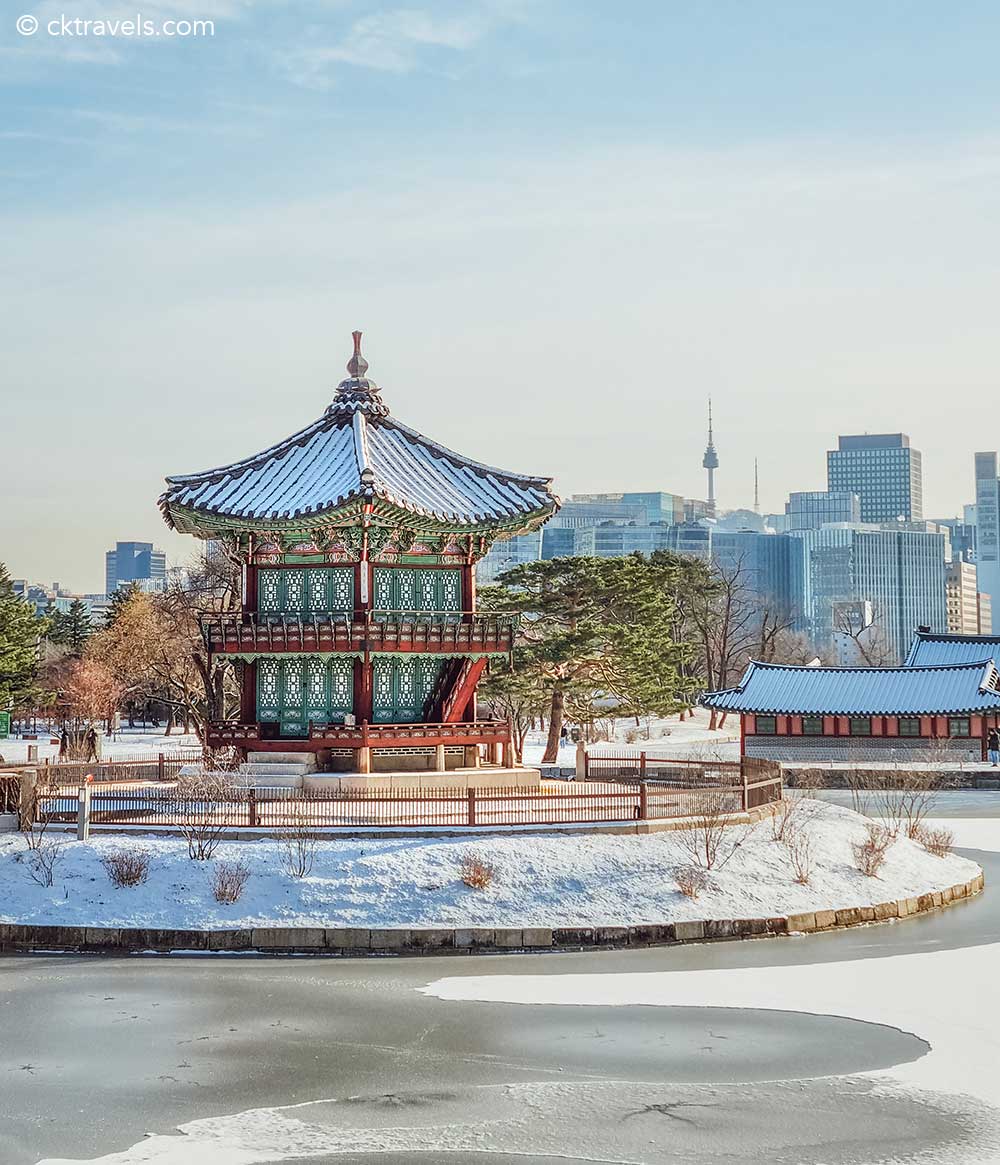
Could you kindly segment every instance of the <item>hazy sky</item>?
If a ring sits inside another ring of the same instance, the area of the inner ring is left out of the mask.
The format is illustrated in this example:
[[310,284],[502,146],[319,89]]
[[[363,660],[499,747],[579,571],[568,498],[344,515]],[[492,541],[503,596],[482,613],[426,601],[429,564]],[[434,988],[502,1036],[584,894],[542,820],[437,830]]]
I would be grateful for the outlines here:
[[[715,399],[721,505],[750,505],[754,456],[759,456],[762,508],[780,509],[789,490],[825,487],[825,452],[842,432],[906,430],[924,454],[926,515],[952,515],[973,496],[972,451],[997,448],[997,273],[1000,268],[1000,9],[994,3],[723,3],[627,3],[490,0],[388,6],[333,0],[11,0],[0,17],[0,238],[0,555],[14,574],[88,590],[103,589],[103,551],[117,539],[154,540],[180,561],[192,543],[165,530],[155,504],[166,474],[198,471],[262,449],[320,415],[342,375],[352,328],[362,328],[373,375],[395,415],[478,460],[555,477],[559,492],[655,488],[704,497],[705,399]],[[127,18],[138,10],[148,19],[214,19],[214,37],[160,39],[49,36],[52,17]],[[17,35],[20,12],[42,21],[35,36]]]

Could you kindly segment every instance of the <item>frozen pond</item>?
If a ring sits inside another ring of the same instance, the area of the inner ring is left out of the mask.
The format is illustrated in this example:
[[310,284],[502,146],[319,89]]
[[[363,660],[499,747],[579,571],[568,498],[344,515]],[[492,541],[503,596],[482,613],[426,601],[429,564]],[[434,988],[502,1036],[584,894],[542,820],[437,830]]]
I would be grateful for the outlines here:
[[[930,1062],[935,1050],[920,1026],[857,1019],[848,1010],[814,1015],[801,1001],[757,1007],[732,1006],[722,990],[716,1006],[650,1006],[648,1001],[613,1005],[456,1001],[421,993],[432,980],[498,976],[506,982],[542,975],[556,997],[570,998],[573,979],[705,983],[703,994],[712,1001],[716,976],[829,974],[864,998],[868,973],[894,961],[991,954],[1000,937],[1000,901],[989,891],[973,901],[905,923],[810,937],[629,952],[410,960],[1,958],[0,1159],[5,1165],[33,1165],[42,1160],[156,1161],[156,1165],[247,1165],[274,1162],[483,1165],[563,1161],[715,1163],[781,1160],[812,1165],[912,1158],[953,1163],[997,1160],[994,1113],[979,1099],[893,1084],[890,1076]],[[1000,879],[1000,854],[969,851],[985,868],[988,888]],[[988,794],[960,794],[976,817],[986,816]]]

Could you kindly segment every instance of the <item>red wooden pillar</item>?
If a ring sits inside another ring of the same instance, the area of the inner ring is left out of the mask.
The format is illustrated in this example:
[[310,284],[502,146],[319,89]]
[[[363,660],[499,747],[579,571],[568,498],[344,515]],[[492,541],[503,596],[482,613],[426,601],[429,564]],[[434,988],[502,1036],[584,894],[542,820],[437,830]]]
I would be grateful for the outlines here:
[[257,722],[256,696],[257,678],[257,666],[255,662],[244,663],[240,687],[240,722],[249,724]]
[[363,721],[371,722],[373,718],[373,663],[369,660],[357,659],[354,665],[354,693],[353,706],[355,718],[359,724]]

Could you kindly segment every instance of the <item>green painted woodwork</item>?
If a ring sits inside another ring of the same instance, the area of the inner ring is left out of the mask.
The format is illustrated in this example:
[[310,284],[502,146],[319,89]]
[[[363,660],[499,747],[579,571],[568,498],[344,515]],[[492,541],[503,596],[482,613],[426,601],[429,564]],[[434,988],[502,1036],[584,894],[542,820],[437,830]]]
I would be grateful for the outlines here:
[[353,712],[353,657],[337,656],[325,658],[318,656],[273,656],[259,659],[257,670],[257,713],[259,722],[279,722],[281,736],[306,737],[309,723],[343,722],[345,714]]
[[458,612],[462,610],[461,569],[422,569],[405,567],[376,567],[373,572],[373,607],[377,610]]
[[257,609],[261,613],[304,613],[354,610],[354,570],[350,567],[330,567],[299,569],[268,568],[259,568]]
[[443,659],[405,655],[386,656],[373,658],[373,723],[408,723],[422,721],[425,717],[426,705],[447,662]]

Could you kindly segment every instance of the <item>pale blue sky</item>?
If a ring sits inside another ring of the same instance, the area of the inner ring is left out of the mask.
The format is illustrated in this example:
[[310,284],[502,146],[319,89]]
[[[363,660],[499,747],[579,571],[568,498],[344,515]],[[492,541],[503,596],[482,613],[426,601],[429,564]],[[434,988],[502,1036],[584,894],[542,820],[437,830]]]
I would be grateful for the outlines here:
[[[0,230],[0,333],[3,337],[0,552],[14,573],[96,591],[102,584],[103,550],[117,539],[154,539],[179,558],[189,542],[168,534],[154,505],[165,474],[199,470],[261,449],[319,415],[342,372],[352,327],[364,328],[371,372],[399,417],[480,460],[555,476],[560,491],[660,488],[701,496],[705,397],[716,399],[721,503],[749,505],[756,454],[764,508],[779,508],[789,490],[823,487],[826,450],[839,432],[907,429],[924,454],[927,513],[953,513],[972,496],[972,451],[996,447],[997,323],[1000,8],[988,3],[578,3],[525,0],[384,6],[340,0],[45,0],[11,0],[0,17]],[[137,11],[152,20],[212,19],[215,36],[184,40],[49,36],[51,18],[125,19]],[[28,38],[14,29],[18,14],[37,15],[42,27]]]

